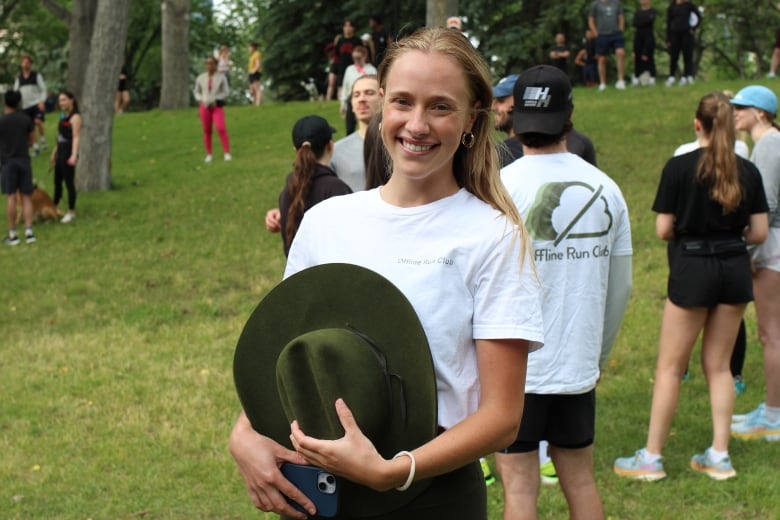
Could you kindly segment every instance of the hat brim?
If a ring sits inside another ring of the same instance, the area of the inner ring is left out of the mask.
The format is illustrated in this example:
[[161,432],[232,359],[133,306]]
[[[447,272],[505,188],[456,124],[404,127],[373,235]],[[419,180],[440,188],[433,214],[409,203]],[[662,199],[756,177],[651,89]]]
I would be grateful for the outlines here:
[[516,134],[538,133],[548,135],[556,135],[561,133],[571,113],[571,108],[565,110],[556,112],[548,111],[534,113],[515,111],[513,118],[513,128]]
[[[390,370],[402,377],[406,399],[406,426],[390,425],[397,434],[384,437],[384,444],[375,447],[384,457],[389,458],[399,451],[418,447],[435,437],[437,430],[437,403],[434,367],[425,332],[410,302],[398,288],[382,276],[368,269],[348,264],[324,264],[303,270],[282,281],[263,298],[248,320],[239,338],[234,357],[234,381],[241,404],[254,429],[291,450],[290,427],[277,390],[276,362],[282,349],[293,339],[309,331],[350,326],[369,336],[384,352]],[[357,484],[342,495],[342,510],[376,514],[387,512],[409,501],[427,487],[427,483],[421,481],[403,493],[393,491],[379,494]]]

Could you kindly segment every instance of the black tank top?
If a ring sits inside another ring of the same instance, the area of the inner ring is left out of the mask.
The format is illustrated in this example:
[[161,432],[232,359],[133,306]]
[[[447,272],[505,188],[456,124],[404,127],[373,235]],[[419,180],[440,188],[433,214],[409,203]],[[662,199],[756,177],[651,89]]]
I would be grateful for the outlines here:
[[67,115],[63,113],[60,117],[60,120],[58,124],[57,149],[57,156],[68,158],[71,154],[73,135],[73,130],[71,124],[72,113]]

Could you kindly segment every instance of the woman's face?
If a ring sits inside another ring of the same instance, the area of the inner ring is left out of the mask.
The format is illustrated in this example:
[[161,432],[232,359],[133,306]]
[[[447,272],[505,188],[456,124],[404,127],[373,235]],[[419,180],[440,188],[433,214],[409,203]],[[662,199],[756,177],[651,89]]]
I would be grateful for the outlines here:
[[61,110],[68,112],[72,109],[73,105],[73,100],[68,97],[68,96],[64,94],[60,94],[58,97],[58,103]]
[[755,110],[751,107],[747,107],[734,105],[734,117],[736,130],[750,132],[758,121]]
[[475,117],[470,101],[466,76],[459,64],[451,58],[439,53],[426,53],[415,50],[410,50],[399,56],[392,65],[383,92],[383,119],[381,133],[383,141],[393,162],[393,176],[399,175],[414,180],[453,179],[453,157],[461,143],[462,134],[470,131]]

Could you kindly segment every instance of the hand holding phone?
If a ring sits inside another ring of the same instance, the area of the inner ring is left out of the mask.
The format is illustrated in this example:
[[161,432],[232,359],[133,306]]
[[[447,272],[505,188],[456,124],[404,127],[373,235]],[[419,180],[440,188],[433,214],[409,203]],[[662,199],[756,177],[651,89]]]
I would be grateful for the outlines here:
[[[338,502],[340,486],[338,477],[318,467],[284,463],[281,468],[283,475],[313,502],[317,510],[317,515],[325,517],[332,517],[336,515],[338,510]],[[293,507],[302,512],[307,513],[300,505],[288,497],[287,500]]]

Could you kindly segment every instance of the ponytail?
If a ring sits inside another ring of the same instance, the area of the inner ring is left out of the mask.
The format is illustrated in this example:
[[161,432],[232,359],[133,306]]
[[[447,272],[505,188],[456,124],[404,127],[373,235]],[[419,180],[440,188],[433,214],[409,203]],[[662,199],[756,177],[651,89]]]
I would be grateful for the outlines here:
[[735,139],[735,132],[732,107],[724,93],[714,92],[703,97],[700,102],[695,116],[702,126],[703,131],[709,138],[709,146],[703,149],[696,170],[696,178],[699,182],[710,186],[710,198],[722,205],[724,214],[732,213],[737,209],[742,199],[742,194],[739,178],[737,157],[734,151]]
[[286,189],[290,200],[285,229],[285,247],[289,249],[296,234],[306,209],[306,204],[311,187],[313,177],[318,164],[318,160],[323,154],[328,144],[317,148],[306,140],[297,150],[291,180]]

